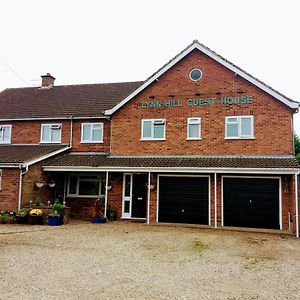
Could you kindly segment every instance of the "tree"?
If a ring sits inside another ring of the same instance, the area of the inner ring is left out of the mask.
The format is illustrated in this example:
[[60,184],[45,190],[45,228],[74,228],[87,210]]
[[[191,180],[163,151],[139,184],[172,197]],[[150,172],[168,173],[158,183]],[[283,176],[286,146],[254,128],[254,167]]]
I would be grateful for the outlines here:
[[294,143],[295,155],[298,162],[300,163],[300,137],[296,134],[294,134]]

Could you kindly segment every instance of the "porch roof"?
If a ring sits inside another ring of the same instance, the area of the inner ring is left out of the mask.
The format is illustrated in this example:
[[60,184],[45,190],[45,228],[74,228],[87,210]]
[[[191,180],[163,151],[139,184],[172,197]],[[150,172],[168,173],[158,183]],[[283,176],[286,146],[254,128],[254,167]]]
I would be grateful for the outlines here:
[[59,153],[69,146],[60,144],[58,145],[48,144],[35,144],[33,145],[0,145],[0,166],[10,165],[15,164],[15,165],[20,164],[28,163],[39,159],[40,158],[46,158],[52,154]]
[[293,156],[239,156],[235,155],[213,156],[200,156],[202,155],[191,156],[118,156],[101,153],[76,153],[67,153],[49,160],[43,164],[44,170],[48,171],[71,170],[85,171],[90,170],[100,170],[105,171],[116,170],[125,171],[130,169],[143,170],[169,170],[173,171],[188,170],[204,170],[208,171],[221,170],[225,171],[233,169],[238,170],[244,170],[248,169],[253,170],[290,170],[294,173],[299,172],[299,164]]

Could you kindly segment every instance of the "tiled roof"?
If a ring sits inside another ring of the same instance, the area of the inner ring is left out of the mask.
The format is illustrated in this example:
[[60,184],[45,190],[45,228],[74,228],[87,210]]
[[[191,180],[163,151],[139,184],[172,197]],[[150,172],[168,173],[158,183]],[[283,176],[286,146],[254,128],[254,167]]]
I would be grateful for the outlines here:
[[266,168],[293,169],[297,169],[300,167],[294,157],[290,156],[274,157],[276,156],[251,156],[247,157],[235,156],[206,156],[208,157],[202,156],[110,156],[103,154],[98,154],[90,153],[82,154],[68,153],[50,160],[44,164],[45,166],[58,167],[106,167],[153,168],[247,168],[262,169]]
[[21,118],[54,117],[67,117],[71,116],[78,117],[88,117],[103,116],[103,111],[113,107],[125,97],[142,84],[142,82],[124,82],[122,83],[92,84],[57,86],[50,88],[43,88],[35,87],[7,89],[0,93],[0,119]]
[[52,145],[46,144],[48,145],[0,145],[0,164],[12,164],[25,163],[51,153],[67,147],[66,145]]

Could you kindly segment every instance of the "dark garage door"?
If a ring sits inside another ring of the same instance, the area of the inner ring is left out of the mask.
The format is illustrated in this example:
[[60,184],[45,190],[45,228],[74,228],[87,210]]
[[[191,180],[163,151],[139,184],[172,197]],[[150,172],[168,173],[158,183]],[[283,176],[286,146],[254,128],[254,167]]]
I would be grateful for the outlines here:
[[224,226],[233,226],[258,228],[280,229],[279,220],[279,179],[241,178],[223,178],[223,200]]
[[173,177],[159,176],[159,216],[158,221],[161,222],[187,223],[194,224],[208,224],[208,204],[209,198],[208,185],[208,177]]

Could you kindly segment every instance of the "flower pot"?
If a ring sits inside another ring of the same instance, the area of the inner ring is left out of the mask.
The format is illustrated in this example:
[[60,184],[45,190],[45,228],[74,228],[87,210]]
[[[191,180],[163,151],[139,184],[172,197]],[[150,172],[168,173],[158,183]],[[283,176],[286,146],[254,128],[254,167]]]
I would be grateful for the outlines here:
[[38,188],[42,188],[44,186],[44,182],[35,182],[36,187]]
[[53,216],[49,215],[48,218],[48,225],[51,226],[59,226],[63,225],[63,219],[60,215],[60,217],[56,216]]
[[107,221],[108,220],[104,217],[102,217],[94,216],[92,219],[92,223],[97,224],[102,223],[106,223]]
[[30,215],[29,218],[29,224],[34,225],[42,225],[43,223],[43,215]]
[[26,224],[28,221],[28,216],[26,215],[27,216],[16,215],[16,223],[19,224]]
[[114,221],[117,220],[117,212],[115,211],[110,211],[109,214],[109,219],[110,221]]

